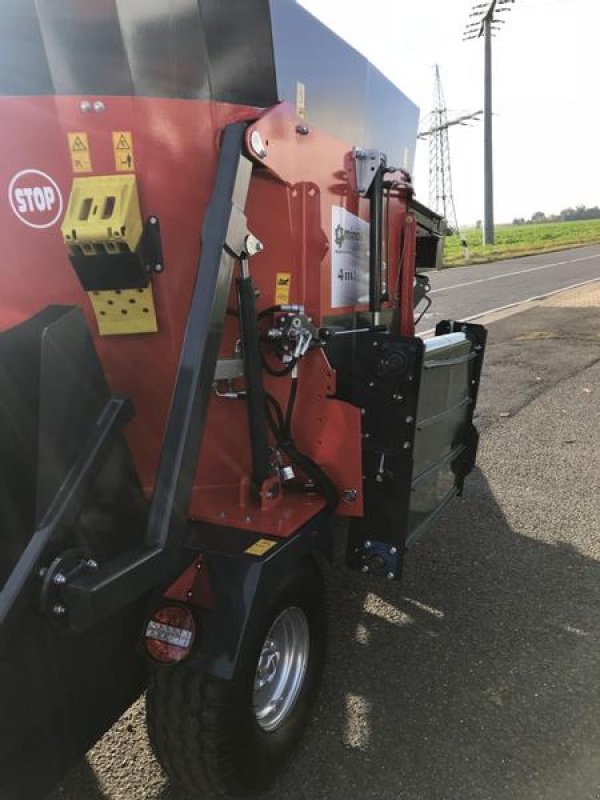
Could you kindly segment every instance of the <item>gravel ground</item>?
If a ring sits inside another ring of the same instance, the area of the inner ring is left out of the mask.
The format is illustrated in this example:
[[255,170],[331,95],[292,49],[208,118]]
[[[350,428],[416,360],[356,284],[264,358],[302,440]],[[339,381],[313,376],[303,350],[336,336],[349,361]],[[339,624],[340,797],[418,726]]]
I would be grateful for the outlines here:
[[[589,800],[600,797],[600,501],[598,497],[600,454],[600,351],[597,309],[539,307],[493,324],[479,417],[484,432],[478,467],[468,483],[465,495],[451,506],[435,528],[408,556],[403,584],[392,584],[354,575],[340,565],[333,576],[335,601],[328,668],[319,704],[301,750],[272,797],[294,800],[339,800],[350,798],[389,800]],[[177,800],[148,749],[141,701],[103,738],[47,800]]]

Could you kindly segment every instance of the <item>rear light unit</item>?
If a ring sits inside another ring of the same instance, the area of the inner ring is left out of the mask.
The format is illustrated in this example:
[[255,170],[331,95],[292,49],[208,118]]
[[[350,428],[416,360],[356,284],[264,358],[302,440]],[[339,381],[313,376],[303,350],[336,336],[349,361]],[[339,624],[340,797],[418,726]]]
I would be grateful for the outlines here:
[[187,607],[176,605],[169,605],[158,608],[152,615],[147,624],[144,636],[145,649],[149,657],[155,662],[166,665],[179,663],[185,659],[191,651],[195,640],[196,632],[196,622],[192,613]]

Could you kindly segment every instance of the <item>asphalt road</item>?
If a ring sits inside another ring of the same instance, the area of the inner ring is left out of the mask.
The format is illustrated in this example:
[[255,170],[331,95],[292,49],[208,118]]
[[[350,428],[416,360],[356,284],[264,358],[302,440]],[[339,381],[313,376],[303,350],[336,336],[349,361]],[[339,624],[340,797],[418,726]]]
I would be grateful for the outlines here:
[[562,289],[573,285],[600,278],[600,246],[596,245],[493,263],[428,272],[432,288],[430,295],[433,302],[430,312],[426,312],[419,326],[420,331],[432,328],[442,319],[464,319],[478,314]]
[[[600,793],[600,505],[598,494],[600,457],[600,293],[596,302],[570,307],[550,302],[492,323],[480,396],[478,421],[483,432],[478,467],[469,478],[464,496],[449,507],[431,532],[407,556],[403,583],[391,583],[348,572],[341,559],[332,576],[333,603],[328,664],[321,696],[300,751],[269,800],[573,800],[598,800]],[[184,800],[159,770],[146,741],[142,700],[113,727],[47,800]],[[464,269],[438,276],[452,286],[467,281]],[[469,268],[469,275],[493,276],[502,267]],[[583,257],[584,251],[562,254],[560,260]],[[557,289],[555,277],[545,291]],[[502,279],[476,287],[501,285]]]

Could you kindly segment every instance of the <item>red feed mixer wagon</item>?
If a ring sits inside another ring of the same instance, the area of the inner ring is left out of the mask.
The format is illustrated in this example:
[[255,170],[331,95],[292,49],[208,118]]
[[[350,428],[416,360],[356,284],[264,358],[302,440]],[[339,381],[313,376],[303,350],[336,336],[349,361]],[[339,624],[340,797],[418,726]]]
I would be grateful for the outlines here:
[[0,798],[41,798],[146,688],[148,729],[156,754],[172,781],[199,797],[246,794],[268,788],[304,729],[319,685],[327,640],[323,577],[344,517],[348,528],[347,565],[358,572],[398,581],[406,549],[457,492],[475,463],[478,436],[472,422],[487,335],[482,327],[448,320],[426,341],[415,335],[415,320],[427,305],[427,279],[416,267],[433,266],[444,222],[415,201],[410,177],[419,118],[415,106],[368,62],[291,0],[4,0],[0,14],[0,226],[0,710]]

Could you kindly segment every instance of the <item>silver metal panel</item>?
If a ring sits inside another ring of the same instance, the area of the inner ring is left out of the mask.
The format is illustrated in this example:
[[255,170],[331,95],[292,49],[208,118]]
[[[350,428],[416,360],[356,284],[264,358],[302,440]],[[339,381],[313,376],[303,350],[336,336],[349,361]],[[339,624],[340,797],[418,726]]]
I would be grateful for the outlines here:
[[1,10],[0,37],[0,86],[4,95],[18,95],[32,93],[32,88],[36,88],[38,94],[52,93],[52,84],[36,11],[34,0],[3,0]]
[[388,155],[388,165],[413,171],[419,120],[419,110],[402,92],[371,64],[367,62],[367,85],[364,111],[365,125],[365,146],[378,148]]
[[419,114],[417,107],[392,83],[365,58],[293,0],[270,0],[274,50],[279,99],[296,105],[297,82],[305,85],[306,121],[334,136],[358,147],[381,150],[387,154],[389,163],[410,169],[413,165]]
[[197,0],[171,0],[167,3],[148,0],[116,0],[124,45],[131,71],[136,94],[142,96],[175,97],[205,99],[211,98],[207,48],[204,28]]
[[277,99],[269,4],[269,0],[199,0],[208,49],[211,74],[210,78],[213,97],[222,101],[265,107],[275,104]]
[[[421,380],[414,447],[413,481],[445,460],[462,440],[462,436],[470,405],[469,394],[469,364],[468,357],[471,350],[470,340],[463,333],[455,333],[426,340],[426,349]],[[430,487],[437,487],[439,482],[433,474],[425,483]],[[429,495],[429,490],[420,488],[419,493]],[[442,494],[447,490],[443,480]],[[437,366],[428,369],[433,363]]]
[[467,341],[467,336],[463,333],[452,333],[433,337],[424,340],[426,355],[436,352],[436,355],[440,355],[440,351],[445,349]]
[[47,59],[55,93],[61,95],[79,94],[102,95],[133,95],[134,91],[129,65],[122,38],[120,24],[115,0],[36,0],[36,7]]

